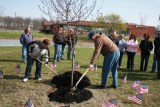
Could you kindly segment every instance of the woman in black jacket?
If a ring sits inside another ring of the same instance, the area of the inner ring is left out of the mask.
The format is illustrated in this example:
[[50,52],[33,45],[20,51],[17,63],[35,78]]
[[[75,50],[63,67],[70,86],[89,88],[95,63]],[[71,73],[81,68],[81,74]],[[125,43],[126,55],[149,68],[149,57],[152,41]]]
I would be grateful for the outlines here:
[[143,38],[144,36],[144,40],[141,41],[139,47],[141,51],[141,58],[140,67],[140,71],[142,71],[146,72],[147,71],[148,63],[150,55],[150,51],[154,48],[153,47],[152,41],[149,40],[149,35],[148,34],[144,34]]

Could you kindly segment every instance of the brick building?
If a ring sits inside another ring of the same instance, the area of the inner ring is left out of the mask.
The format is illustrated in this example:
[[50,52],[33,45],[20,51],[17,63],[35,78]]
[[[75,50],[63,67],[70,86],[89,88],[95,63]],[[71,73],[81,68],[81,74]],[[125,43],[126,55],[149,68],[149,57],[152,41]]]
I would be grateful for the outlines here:
[[[137,37],[143,37],[143,36],[145,33],[149,34],[150,37],[154,37],[155,31],[156,30],[154,26],[139,25],[131,23],[126,23],[127,28],[126,31],[125,35],[135,34]],[[57,26],[60,24],[64,26],[68,25],[65,23],[49,22],[46,21],[42,23],[43,28],[42,31],[48,33],[55,33]],[[78,23],[76,22],[72,22],[68,24],[71,26],[75,26],[77,23],[80,29],[81,28],[85,29],[85,27],[92,27],[93,22],[89,21],[79,21]]]
[[126,23],[127,27],[127,33],[128,35],[133,34],[134,34],[138,37],[144,37],[142,36],[146,33],[149,34],[150,37],[154,37],[155,31],[156,30],[154,26],[150,26],[140,25],[128,23]]

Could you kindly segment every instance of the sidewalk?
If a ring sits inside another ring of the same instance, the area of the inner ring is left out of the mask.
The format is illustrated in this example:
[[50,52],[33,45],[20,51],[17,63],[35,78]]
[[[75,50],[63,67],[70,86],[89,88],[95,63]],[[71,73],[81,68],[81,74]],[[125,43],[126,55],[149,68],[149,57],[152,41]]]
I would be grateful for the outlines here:
[[[22,46],[19,41],[18,39],[0,39],[0,46]],[[93,42],[85,41],[78,41],[76,45],[77,48],[94,48],[94,43]],[[51,42],[51,46],[53,46],[53,42]]]

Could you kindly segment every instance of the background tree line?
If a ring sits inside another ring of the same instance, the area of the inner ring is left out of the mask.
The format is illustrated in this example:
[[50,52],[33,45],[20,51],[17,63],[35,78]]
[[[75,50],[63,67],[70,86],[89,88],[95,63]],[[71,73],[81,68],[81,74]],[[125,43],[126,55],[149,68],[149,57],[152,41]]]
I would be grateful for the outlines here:
[[21,30],[25,29],[29,24],[31,26],[33,30],[38,30],[42,28],[42,21],[46,20],[42,18],[36,18],[32,19],[28,17],[26,18],[21,17],[17,16],[18,17],[4,16],[0,16],[0,29],[4,29],[9,30],[9,29],[14,30]]

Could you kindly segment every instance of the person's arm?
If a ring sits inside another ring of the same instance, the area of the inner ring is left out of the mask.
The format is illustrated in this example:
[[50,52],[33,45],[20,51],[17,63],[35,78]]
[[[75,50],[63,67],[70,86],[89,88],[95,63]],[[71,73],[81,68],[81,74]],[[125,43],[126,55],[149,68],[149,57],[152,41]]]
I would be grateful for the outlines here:
[[48,47],[45,55],[45,59],[46,63],[44,64],[48,64],[50,55],[50,51]]
[[103,45],[103,41],[100,41],[100,40],[95,43],[95,48],[92,58],[90,62],[90,64],[95,64],[98,58],[101,51]]
[[23,46],[24,44],[24,35],[23,33],[20,37],[20,42]]
[[143,45],[142,47],[142,42],[141,40],[139,47],[142,51]]
[[152,41],[149,41],[149,51],[152,51],[153,47]]

